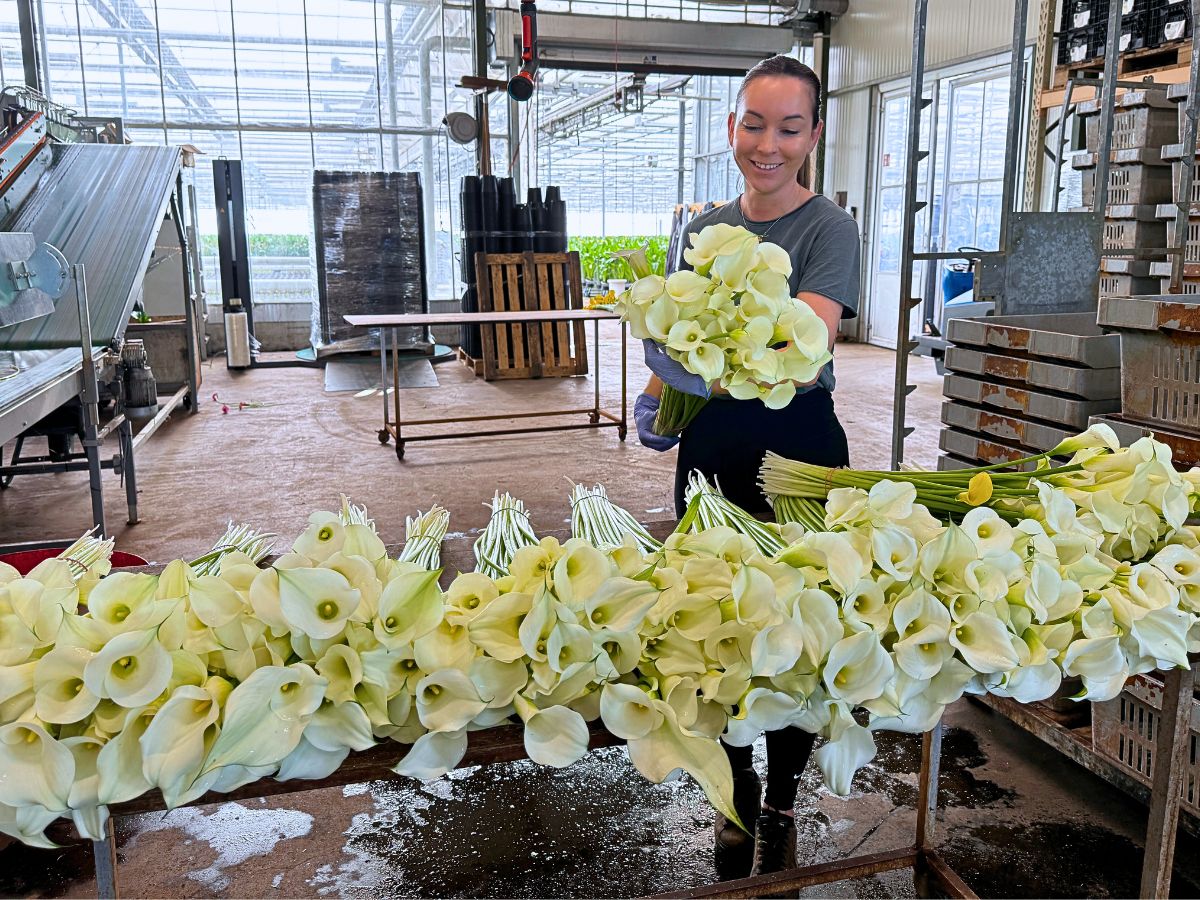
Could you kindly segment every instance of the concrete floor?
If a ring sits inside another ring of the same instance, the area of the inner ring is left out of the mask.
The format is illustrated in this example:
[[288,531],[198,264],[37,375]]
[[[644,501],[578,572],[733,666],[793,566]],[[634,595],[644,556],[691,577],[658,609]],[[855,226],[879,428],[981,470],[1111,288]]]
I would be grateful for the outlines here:
[[[428,785],[392,781],[135,817],[118,823],[124,896],[471,896],[504,897],[638,895],[712,881],[711,812],[690,780],[651,786],[633,771],[623,750],[612,748],[560,773],[522,762],[460,771]],[[469,535],[487,522],[483,502],[500,486],[524,498],[539,529],[561,528],[567,519],[566,478],[605,483],[614,499],[645,519],[669,518],[673,453],[657,454],[605,430],[410,445],[403,464],[376,440],[381,400],[324,393],[319,370],[271,369],[232,375],[218,359],[206,371],[201,414],[170,421],[138,455],[142,523],[124,526],[123,492],[114,476],[106,477],[106,511],[120,548],[160,561],[201,553],[233,517],[293,537],[314,507],[333,508],[341,491],[366,504],[387,541],[400,541],[404,516],[437,501],[452,511],[452,530]],[[1146,810],[998,716],[964,700],[949,712],[944,759],[942,837],[947,858],[981,896],[1133,896],[1137,890]],[[903,846],[912,840],[919,740],[911,736],[881,735],[879,758],[858,777],[850,800],[820,790],[814,766],[806,774],[798,805],[800,859],[816,862]],[[885,467],[889,453],[892,354],[858,344],[838,347],[838,407],[857,467]],[[592,381],[483,383],[449,362],[436,367],[441,388],[402,391],[405,406],[430,416],[449,408],[494,412],[542,404],[586,406]],[[89,505],[84,475],[21,478],[0,495],[0,542],[74,536],[89,525]],[[87,896],[94,892],[90,850],[63,828],[61,851],[0,848],[0,896]],[[909,461],[930,467],[935,463],[940,381],[926,360],[915,359]],[[813,890],[811,896],[913,897],[912,872],[903,871]],[[1200,896],[1200,854],[1195,841],[1181,836],[1174,894]],[[639,348],[631,348],[629,401],[644,381]],[[609,407],[620,401],[617,383],[610,376],[602,396]],[[237,412],[238,400],[271,404]],[[602,346],[607,361],[619,346],[610,338]]]

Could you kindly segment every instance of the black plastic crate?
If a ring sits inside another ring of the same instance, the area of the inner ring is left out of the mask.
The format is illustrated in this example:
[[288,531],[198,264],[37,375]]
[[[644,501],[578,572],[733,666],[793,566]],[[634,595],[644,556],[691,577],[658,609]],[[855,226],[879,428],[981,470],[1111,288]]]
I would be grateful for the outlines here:
[[1150,12],[1150,20],[1146,46],[1155,47],[1189,38],[1192,30],[1192,20],[1190,0],[1168,0],[1163,4],[1158,6]]
[[[1060,25],[1060,30],[1064,35],[1069,32],[1105,22],[1108,11],[1108,0],[1064,0]],[[1132,0],[1136,3],[1140,0]]]
[[1103,22],[1076,29],[1070,29],[1058,39],[1058,65],[1073,65],[1102,57],[1105,51],[1106,23]]
[[1119,52],[1123,53],[1140,49],[1149,46],[1150,30],[1150,17],[1147,11],[1138,11],[1123,16],[1122,21],[1119,45]]

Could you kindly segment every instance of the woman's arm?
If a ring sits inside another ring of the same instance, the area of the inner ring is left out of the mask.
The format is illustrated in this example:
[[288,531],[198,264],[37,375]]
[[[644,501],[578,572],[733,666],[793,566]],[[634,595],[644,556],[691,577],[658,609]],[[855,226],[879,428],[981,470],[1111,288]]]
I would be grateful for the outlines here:
[[658,377],[652,373],[643,392],[648,395],[655,398],[661,398],[663,383]]

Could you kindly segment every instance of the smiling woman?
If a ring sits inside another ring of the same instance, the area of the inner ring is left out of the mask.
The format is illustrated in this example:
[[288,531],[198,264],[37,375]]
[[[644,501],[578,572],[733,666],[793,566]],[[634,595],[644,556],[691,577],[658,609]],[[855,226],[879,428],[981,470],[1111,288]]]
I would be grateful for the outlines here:
[[[789,293],[810,307],[825,322],[831,351],[840,320],[857,314],[859,289],[859,236],[856,222],[833,202],[809,190],[810,156],[822,134],[820,80],[811,68],[790,57],[778,56],[760,62],[745,75],[726,125],[733,158],[746,184],[738,199],[694,219],[687,230],[684,268],[704,268],[701,232],[712,225],[742,226],[758,238],[780,246],[790,258]],[[739,507],[760,515],[770,509],[755,480],[767,452],[834,467],[849,465],[846,436],[834,412],[832,393],[835,383],[831,361],[807,384],[797,384],[795,397],[781,408],[771,409],[760,399],[737,400],[718,390],[680,435],[676,475],[676,511],[682,516],[688,476],[695,470],[719,484],[723,493]],[[794,865],[795,833],[792,812],[797,782],[813,750],[812,736],[795,728],[767,732],[768,780],[760,811],[760,781],[753,768],[749,734],[745,746],[725,746],[734,772],[734,802],[740,818],[754,831],[754,840],[720,815],[715,823],[717,860],[724,877],[739,877],[751,869],[758,875]],[[677,391],[708,394],[706,383],[649,343],[646,362],[656,374],[634,406],[641,442],[656,450],[669,450],[677,441],[652,432],[664,381]]]

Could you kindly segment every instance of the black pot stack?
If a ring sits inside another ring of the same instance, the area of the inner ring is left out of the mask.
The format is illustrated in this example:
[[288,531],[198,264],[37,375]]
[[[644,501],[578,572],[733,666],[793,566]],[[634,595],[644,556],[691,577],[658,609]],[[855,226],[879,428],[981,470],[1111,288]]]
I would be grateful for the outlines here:
[[[566,205],[557,186],[546,187],[544,201],[540,188],[529,188],[525,204],[517,204],[513,179],[469,175],[462,178],[460,196],[463,219],[463,245],[461,274],[466,287],[461,303],[463,312],[478,312],[479,304],[475,265],[476,253],[566,252],[567,248]],[[459,339],[464,352],[476,359],[483,357],[479,325],[463,325]]]

